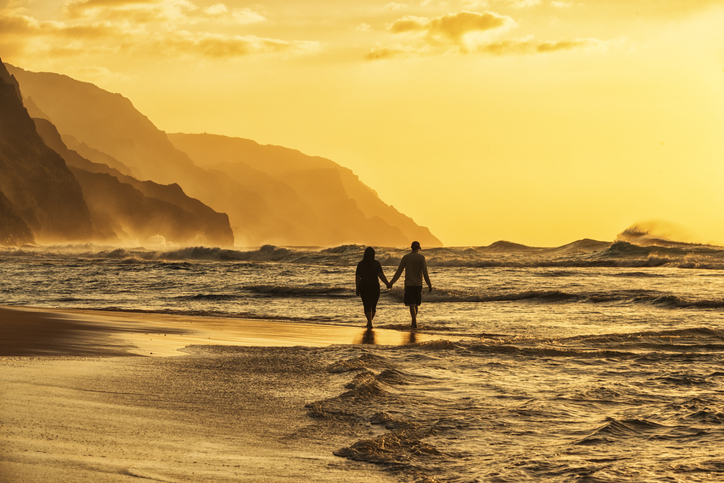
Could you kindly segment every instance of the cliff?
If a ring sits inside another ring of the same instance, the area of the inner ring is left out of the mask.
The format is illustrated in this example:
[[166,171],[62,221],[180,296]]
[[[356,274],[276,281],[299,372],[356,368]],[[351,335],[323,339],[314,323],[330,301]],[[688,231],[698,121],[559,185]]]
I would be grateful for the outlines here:
[[13,245],[37,241],[41,242],[74,241],[97,239],[98,234],[92,227],[90,215],[79,184],[61,157],[44,143],[36,131],[34,123],[23,104],[19,86],[15,78],[10,74],[0,60],[0,194],[0,243]]
[[16,211],[13,205],[1,191],[0,193],[0,245],[11,246],[16,246],[36,242],[31,230]]
[[254,179],[250,174],[255,172],[292,189],[295,194],[318,215],[328,219],[336,215],[330,211],[352,202],[347,211],[338,211],[337,216],[350,216],[348,226],[362,226],[374,233],[388,233],[377,243],[386,246],[408,245],[410,241],[417,240],[427,247],[443,245],[427,228],[416,224],[413,220],[382,201],[376,192],[360,181],[352,171],[326,158],[305,155],[299,151],[279,146],[263,145],[247,139],[208,134],[168,134],[169,138],[174,145],[185,152],[200,166],[225,172],[239,183],[244,179]]
[[[179,135],[169,136],[157,128],[124,97],[58,74],[29,72],[16,68],[10,68],[23,87],[23,93],[39,112],[55,125],[68,145],[82,147],[87,158],[97,163],[109,158],[116,162],[117,171],[165,185],[179,184],[183,191],[219,212],[227,213],[238,245],[278,244],[295,245],[337,245],[347,243],[406,247],[415,238],[426,246],[440,245],[440,241],[426,229],[380,200],[376,193],[359,181],[351,171],[329,160],[307,156],[290,149],[259,145],[250,141],[219,137],[184,138]],[[229,156],[219,155],[230,139],[233,146]],[[254,147],[252,151],[236,148],[236,142]]]
[[94,227],[109,239],[131,244],[143,244],[153,237],[162,236],[166,241],[183,245],[233,246],[233,234],[226,214],[216,212],[199,201],[187,196],[178,185],[162,185],[149,181],[140,181],[104,164],[91,162],[66,146],[52,122],[36,118],[35,123],[38,132],[46,144],[61,155],[79,182],[88,205]]

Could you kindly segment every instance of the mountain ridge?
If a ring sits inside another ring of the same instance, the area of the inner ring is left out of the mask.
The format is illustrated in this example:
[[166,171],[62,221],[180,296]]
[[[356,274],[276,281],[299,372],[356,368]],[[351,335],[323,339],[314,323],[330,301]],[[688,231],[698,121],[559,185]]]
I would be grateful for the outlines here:
[[[96,163],[103,157],[117,161],[119,167],[128,167],[128,173],[139,174],[141,178],[165,185],[179,184],[188,195],[201,201],[216,211],[228,214],[235,238],[240,245],[257,246],[264,244],[332,246],[347,243],[360,243],[389,246],[408,245],[414,238],[428,246],[438,246],[442,243],[426,229],[383,202],[372,189],[363,184],[351,171],[323,158],[307,156],[295,150],[281,147],[260,147],[268,162],[278,150],[283,158],[293,152],[303,167],[300,176],[284,177],[268,170],[257,169],[259,164],[246,165],[238,158],[229,163],[204,163],[172,143],[169,135],[155,127],[148,118],[136,110],[131,101],[118,94],[112,94],[94,85],[54,73],[34,73],[10,66],[9,70],[19,79],[23,95],[55,125],[64,139],[73,140],[72,145],[84,147]],[[318,195],[326,191],[335,192],[335,197],[327,197],[325,203],[318,202]],[[315,175],[323,176],[330,186],[320,186]],[[316,167],[325,167],[331,171],[311,172]]]
[[[273,145],[263,145],[252,140],[215,134],[204,133],[200,134],[169,133],[168,137],[175,146],[188,154],[198,165],[210,168],[223,168],[227,173],[242,165],[263,173],[270,178],[283,181],[298,193],[302,193],[310,188],[308,184],[302,184],[298,179],[300,173],[316,170],[330,170],[336,172],[340,179],[333,186],[344,191],[366,218],[395,228],[401,235],[397,235],[400,240],[394,243],[379,243],[386,246],[405,245],[410,241],[416,240],[427,246],[442,246],[440,240],[432,234],[428,228],[417,225],[412,219],[382,201],[374,190],[363,183],[359,179],[351,170],[323,157],[307,155],[296,149]],[[317,191],[319,187],[311,189]]]
[[190,244],[210,244],[222,246],[233,246],[233,234],[226,214],[216,212],[196,199],[188,197],[178,184],[163,185],[150,181],[140,181],[104,164],[91,162],[66,146],[54,125],[46,119],[35,119],[36,129],[45,143],[59,154],[79,182],[91,212],[93,224],[108,238],[127,243],[134,240],[145,240],[159,236],[173,243]]

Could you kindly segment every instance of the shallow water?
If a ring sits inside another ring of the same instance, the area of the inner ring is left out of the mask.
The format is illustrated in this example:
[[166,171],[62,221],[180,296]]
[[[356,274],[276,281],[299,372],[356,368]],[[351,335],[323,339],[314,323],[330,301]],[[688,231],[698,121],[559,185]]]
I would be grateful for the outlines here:
[[[339,379],[339,396],[309,403],[310,417],[339,421],[361,430],[335,453],[340,457],[375,463],[406,481],[690,481],[724,480],[724,397],[723,250],[713,247],[638,247],[625,244],[579,244],[573,249],[522,251],[516,247],[425,250],[435,291],[425,294],[420,312],[421,331],[439,336],[437,341],[397,347],[369,345],[336,346],[315,351],[328,361],[329,377]],[[268,248],[238,251],[197,248],[177,251],[123,250],[89,246],[0,251],[1,298],[4,304],[49,307],[135,310],[235,317],[277,318],[324,324],[364,326],[361,304],[354,294],[354,267],[364,248],[353,246],[325,250]],[[400,285],[381,296],[375,326],[406,331],[409,323]],[[382,249],[377,253],[389,278],[404,250]]]
[[534,339],[522,343],[432,343],[413,348],[371,349],[363,365],[369,372],[360,378],[358,364],[350,373],[350,389],[336,397],[313,405],[313,413],[326,417],[345,417],[386,428],[378,438],[357,441],[335,453],[341,456],[395,466],[407,476],[426,476],[448,481],[717,481],[721,480],[724,460],[720,447],[723,437],[721,331],[694,330],[622,336],[588,337],[549,341]]

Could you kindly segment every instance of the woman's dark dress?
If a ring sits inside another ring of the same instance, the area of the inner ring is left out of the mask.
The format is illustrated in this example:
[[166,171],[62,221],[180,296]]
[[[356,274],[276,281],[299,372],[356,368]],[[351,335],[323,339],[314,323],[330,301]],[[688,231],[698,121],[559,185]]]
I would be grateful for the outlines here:
[[364,307],[364,312],[375,312],[380,295],[380,287],[378,275],[382,270],[381,264],[376,259],[369,262],[363,260],[357,264],[356,276],[361,278],[359,288]]

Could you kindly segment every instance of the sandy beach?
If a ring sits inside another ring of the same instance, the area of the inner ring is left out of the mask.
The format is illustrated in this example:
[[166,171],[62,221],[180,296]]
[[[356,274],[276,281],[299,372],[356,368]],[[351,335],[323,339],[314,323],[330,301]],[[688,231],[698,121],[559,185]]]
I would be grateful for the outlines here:
[[[315,356],[315,348],[339,344],[359,344],[372,342],[365,329],[263,320],[222,319],[152,314],[2,307],[0,313],[0,482],[80,481],[136,481],[140,478],[161,481],[394,481],[376,466],[333,456],[333,452],[358,437],[346,426],[310,418],[304,405],[340,392],[343,381],[325,370],[327,362]],[[391,345],[411,342],[409,333],[387,330],[374,330],[373,343]]]

